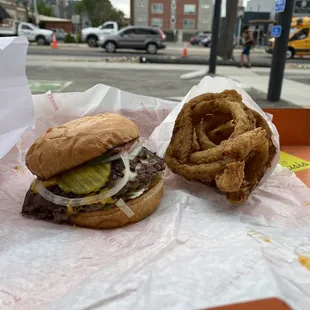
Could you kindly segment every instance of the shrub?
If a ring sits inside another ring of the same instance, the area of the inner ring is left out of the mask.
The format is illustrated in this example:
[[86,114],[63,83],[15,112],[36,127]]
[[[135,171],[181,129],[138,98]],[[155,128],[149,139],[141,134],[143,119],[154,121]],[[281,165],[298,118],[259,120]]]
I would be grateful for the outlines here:
[[64,43],[76,43],[76,39],[70,34],[67,34],[64,40]]

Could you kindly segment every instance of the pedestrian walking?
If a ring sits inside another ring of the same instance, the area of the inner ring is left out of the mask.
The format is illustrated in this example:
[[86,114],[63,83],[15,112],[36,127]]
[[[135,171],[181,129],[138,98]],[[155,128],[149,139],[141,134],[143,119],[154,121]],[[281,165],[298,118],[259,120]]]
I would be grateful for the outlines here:
[[243,67],[244,65],[244,55],[247,59],[247,67],[250,68],[251,68],[251,64],[250,51],[254,44],[254,40],[253,33],[250,31],[248,26],[244,26],[243,28],[242,35],[242,40],[243,50],[240,57],[240,67]]

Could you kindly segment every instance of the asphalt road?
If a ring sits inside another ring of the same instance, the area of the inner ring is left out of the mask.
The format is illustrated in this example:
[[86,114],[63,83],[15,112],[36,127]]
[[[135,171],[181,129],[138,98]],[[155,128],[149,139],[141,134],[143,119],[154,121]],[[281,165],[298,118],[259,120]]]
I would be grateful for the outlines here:
[[[198,84],[201,78],[189,80],[180,80],[180,70],[166,70],[158,71],[139,69],[140,70],[130,69],[121,69],[105,70],[101,68],[89,67],[67,67],[63,70],[58,67],[33,65],[26,68],[29,82],[33,94],[40,93],[45,93],[49,90],[56,92],[82,92],[100,83],[119,88],[126,91],[142,95],[157,97],[167,99],[184,97],[193,86]],[[248,91],[252,98],[262,107],[271,107],[270,103],[266,101],[266,95],[253,89]],[[290,73],[286,73],[285,78],[294,80],[303,83],[307,80],[306,84],[309,84],[309,79],[306,71],[302,74]],[[282,101],[276,106],[289,107],[293,107],[290,103]],[[256,72],[252,70],[259,75],[264,75],[269,73]]]
[[[50,47],[43,47],[39,46],[31,45],[28,50],[28,55],[44,55],[82,57],[92,57],[96,58],[101,57],[118,57],[149,56],[149,54],[147,54],[143,51],[120,50],[115,53],[106,53],[103,49],[99,48],[93,48],[73,46],[69,47],[65,46],[59,46],[59,48],[55,50]],[[208,58],[210,53],[210,48],[192,47],[188,47],[188,54],[190,59],[200,58],[204,57]],[[254,49],[251,56],[253,62],[258,63],[271,63],[272,56],[267,54],[262,50],[255,51]],[[165,49],[158,52],[157,56],[181,56],[183,50],[182,46],[175,46],[171,45]],[[296,58],[292,60],[288,60],[288,63],[305,64],[310,64],[310,57],[306,58]],[[239,60],[240,50],[234,50],[234,57]]]
[[[90,68],[67,68],[63,70],[53,67],[48,68],[48,75],[46,68],[38,66],[32,66],[27,68],[27,76],[30,81],[30,85],[33,93],[41,93],[49,90],[71,92],[84,91],[100,83],[119,88],[125,91],[131,92],[142,95],[158,97],[163,98],[178,97],[186,95],[190,88],[198,83],[200,79],[188,81],[180,80],[180,71],[161,71],[159,77],[158,72],[147,70],[128,70],[115,69],[107,71],[102,69]],[[46,89],[44,84],[46,82]]]

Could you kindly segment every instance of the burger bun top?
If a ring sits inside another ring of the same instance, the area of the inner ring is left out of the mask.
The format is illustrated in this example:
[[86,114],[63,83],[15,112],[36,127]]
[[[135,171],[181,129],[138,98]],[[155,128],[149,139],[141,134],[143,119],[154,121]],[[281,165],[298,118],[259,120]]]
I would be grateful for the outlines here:
[[48,129],[47,132],[35,141],[28,151],[26,157],[26,164],[29,170],[35,175],[44,180],[50,179],[58,174],[76,167],[105,153],[109,150],[139,138],[139,132],[135,124],[128,119],[118,114],[110,113],[106,113],[97,115],[85,117],[73,120],[58,127]]

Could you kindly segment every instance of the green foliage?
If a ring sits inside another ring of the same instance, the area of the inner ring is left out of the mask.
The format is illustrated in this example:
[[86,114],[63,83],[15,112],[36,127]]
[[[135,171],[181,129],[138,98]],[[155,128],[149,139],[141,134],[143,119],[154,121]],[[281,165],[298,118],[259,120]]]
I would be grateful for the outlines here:
[[121,22],[124,18],[124,13],[120,10],[114,8],[109,0],[82,0],[74,3],[74,11],[76,14],[87,13],[91,21],[92,26],[96,27],[107,21],[114,21]]
[[81,33],[78,33],[76,38],[76,42],[79,43],[83,43],[82,40],[82,38]]
[[[54,17],[55,15],[53,9],[53,8],[46,4],[43,0],[39,0],[37,4],[38,13],[41,15],[49,16]],[[33,13],[34,9],[34,7],[32,4],[31,6],[31,10]]]
[[76,39],[70,34],[67,34],[64,40],[64,43],[77,43]]

